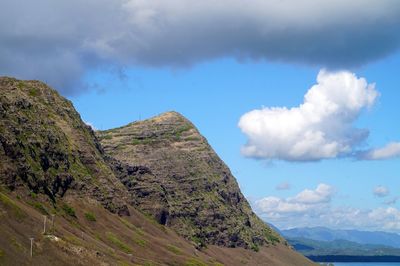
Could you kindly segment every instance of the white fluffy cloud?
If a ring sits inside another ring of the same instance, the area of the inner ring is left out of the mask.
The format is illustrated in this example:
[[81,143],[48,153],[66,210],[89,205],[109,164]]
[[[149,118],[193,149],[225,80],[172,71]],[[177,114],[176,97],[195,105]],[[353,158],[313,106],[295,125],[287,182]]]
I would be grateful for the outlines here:
[[392,142],[381,148],[374,149],[364,152],[359,153],[359,159],[368,160],[380,160],[393,158],[398,157],[400,157],[400,142]]
[[330,186],[326,184],[319,184],[315,190],[306,189],[295,196],[294,201],[305,204],[317,204],[329,202],[334,192],[334,189]]
[[308,189],[304,190],[293,197],[286,198],[272,197],[265,197],[252,203],[255,211],[262,219],[275,225],[282,229],[286,229],[296,227],[306,227],[325,226],[333,228],[347,229],[376,230],[385,230],[400,233],[400,210],[394,207],[388,207],[384,208],[380,207],[373,209],[363,209],[348,207],[335,207],[331,205],[331,200],[334,195],[334,190],[331,186],[324,184],[320,184],[316,189],[312,190]]
[[109,65],[120,67],[135,65],[181,67],[216,58],[229,57],[240,59],[292,62],[331,67],[343,67],[361,65],[385,56],[397,50],[400,45],[400,2],[396,0],[307,0],[287,1],[265,0],[201,0],[109,0],[38,0],[34,1],[14,0],[1,0],[0,8],[0,75],[14,75],[19,77],[45,80],[69,93],[76,87],[72,84],[81,78],[88,70]]
[[384,197],[388,196],[390,192],[388,188],[383,186],[378,186],[374,188],[373,193],[375,196],[380,197]]
[[328,158],[332,158],[349,153],[368,136],[368,129],[356,129],[353,125],[362,110],[373,105],[379,94],[375,89],[375,84],[368,84],[366,80],[346,71],[336,72],[329,72],[325,70],[321,70],[318,75],[316,84],[310,88],[304,97],[304,103],[297,107],[290,108],[282,107],[269,107],[258,110],[254,110],[243,115],[239,122],[239,126],[248,139],[248,143],[242,148],[242,152],[245,156],[270,159],[278,159],[292,161],[299,161],[318,160]]
[[294,197],[286,199],[282,199],[277,197],[267,197],[256,201],[255,204],[258,210],[264,213],[268,213],[272,215],[282,213],[300,213],[308,211],[313,209],[317,205],[325,204],[329,202],[334,193],[334,189],[330,186],[326,184],[319,184],[315,190],[306,189],[299,193]]

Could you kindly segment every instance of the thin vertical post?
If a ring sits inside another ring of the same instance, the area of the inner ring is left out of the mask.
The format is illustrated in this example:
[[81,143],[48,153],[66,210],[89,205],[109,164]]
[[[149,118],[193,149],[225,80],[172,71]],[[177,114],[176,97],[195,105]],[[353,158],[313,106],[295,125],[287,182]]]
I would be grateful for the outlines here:
[[45,215],[43,215],[44,219],[44,221],[43,234],[47,233],[46,232],[46,226],[47,216]]
[[51,230],[54,235],[54,220],[55,214],[51,214],[52,218],[52,223]]
[[34,238],[30,238],[31,245],[30,248],[30,254],[32,258],[33,256],[33,242]]

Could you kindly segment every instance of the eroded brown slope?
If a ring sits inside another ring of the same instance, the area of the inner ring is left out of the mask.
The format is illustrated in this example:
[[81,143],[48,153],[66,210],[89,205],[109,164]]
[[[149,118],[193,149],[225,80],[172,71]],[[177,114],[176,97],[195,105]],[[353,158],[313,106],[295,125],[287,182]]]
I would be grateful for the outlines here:
[[[188,241],[182,238],[170,229],[155,222],[133,208],[129,207],[130,217],[122,217],[111,213],[96,201],[67,195],[63,200],[76,212],[74,216],[62,209],[54,210],[50,203],[42,203],[42,207],[56,214],[54,230],[51,229],[51,222],[47,221],[47,233],[43,235],[43,213],[26,203],[33,200],[32,196],[19,192],[0,189],[0,265],[38,265],[42,266],[75,265],[127,265],[136,266],[141,265],[152,266],[167,265],[200,266],[219,266],[223,265],[236,266],[274,265],[279,266],[297,265],[302,266],[313,265],[306,258],[280,244],[269,247],[261,247],[259,252],[241,248],[227,248],[210,245],[205,249],[199,251]],[[30,257],[30,237],[34,237],[33,258]],[[86,218],[87,213],[94,213],[95,220]]]

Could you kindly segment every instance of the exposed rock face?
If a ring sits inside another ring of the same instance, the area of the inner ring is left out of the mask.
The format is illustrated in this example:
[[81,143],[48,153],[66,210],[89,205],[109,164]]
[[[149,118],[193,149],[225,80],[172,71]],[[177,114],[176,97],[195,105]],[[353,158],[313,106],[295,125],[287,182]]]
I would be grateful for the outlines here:
[[56,91],[37,81],[21,81],[11,78],[0,78],[0,183],[6,184],[12,190],[27,186],[31,192],[46,194],[53,202],[67,193],[76,193],[80,195],[89,195],[101,202],[110,211],[128,215],[128,210],[123,199],[125,189],[104,161],[102,151],[91,128],[84,124],[71,102],[58,95]]
[[[141,209],[155,217],[161,223],[171,227],[181,235],[200,244],[214,244],[224,246],[253,248],[268,243],[282,241],[280,237],[260,220],[252,211],[248,203],[240,191],[238,184],[228,168],[217,155],[192,123],[176,112],[168,112],[154,118],[130,124],[120,128],[98,132],[98,136],[107,154],[121,162],[114,163],[114,168],[122,182],[131,192],[132,202]],[[136,165],[142,165],[142,167],[131,167]]]

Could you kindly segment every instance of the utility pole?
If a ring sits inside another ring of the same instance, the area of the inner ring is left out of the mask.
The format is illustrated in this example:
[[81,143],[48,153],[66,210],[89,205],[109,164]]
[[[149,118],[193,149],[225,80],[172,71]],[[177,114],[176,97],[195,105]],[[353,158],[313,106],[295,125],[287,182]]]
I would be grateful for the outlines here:
[[30,252],[31,257],[33,257],[33,242],[34,238],[30,238],[31,243]]
[[46,226],[47,216],[45,215],[43,215],[44,219],[44,223],[43,234],[47,233],[46,232]]
[[51,214],[52,219],[52,223],[51,230],[54,235],[54,230],[55,232],[54,227],[54,220],[55,214]]

